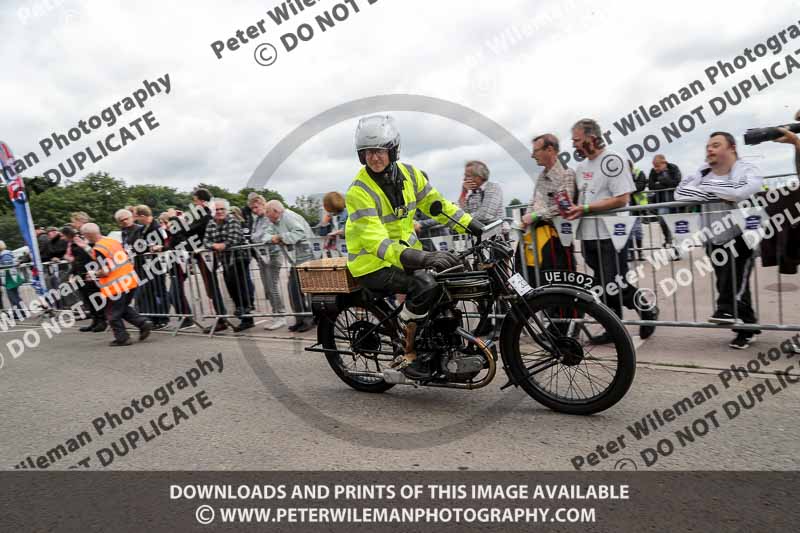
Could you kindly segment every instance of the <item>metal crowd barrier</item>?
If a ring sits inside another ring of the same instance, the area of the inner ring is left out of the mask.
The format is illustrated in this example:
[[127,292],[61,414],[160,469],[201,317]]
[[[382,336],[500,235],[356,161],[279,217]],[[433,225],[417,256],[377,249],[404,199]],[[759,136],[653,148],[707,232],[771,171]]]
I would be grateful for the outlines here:
[[[800,289],[797,285],[787,281],[778,266],[764,267],[760,260],[760,244],[752,250],[752,263],[746,263],[752,305],[756,319],[749,318],[736,297],[732,299],[732,313],[736,320],[743,319],[748,322],[722,325],[709,322],[708,318],[715,312],[718,297],[717,278],[722,273],[731,279],[730,294],[741,295],[746,284],[738,282],[742,272],[737,272],[736,261],[723,262],[721,253],[712,250],[708,243],[687,242],[685,248],[680,244],[708,224],[710,215],[730,216],[732,221],[738,220],[748,238],[740,237],[755,244],[758,227],[767,219],[766,213],[751,209],[746,217],[737,207],[727,210],[699,212],[703,202],[667,202],[620,208],[599,215],[582,217],[577,224],[592,224],[595,229],[605,226],[615,247],[612,252],[615,269],[627,281],[624,273],[632,271],[630,284],[645,299],[654,299],[661,312],[658,320],[624,319],[624,324],[750,330],[800,331],[800,297],[788,298],[784,296]],[[593,275],[597,283],[605,287],[612,281],[600,262],[599,271],[591,271],[586,262],[587,248],[597,241],[578,241],[576,224],[564,225],[565,221],[557,216],[552,223],[563,245],[572,245],[576,256],[583,258],[576,262],[576,270]],[[532,285],[540,285],[545,268],[539,262],[536,232],[532,232],[530,245],[522,241],[523,230],[519,221],[527,206],[513,206],[519,256],[524,260],[526,248],[533,253],[534,264],[521,270]],[[626,308],[622,291],[604,296],[622,309]],[[659,208],[668,208],[670,213],[658,216],[651,214]],[[671,240],[663,231],[665,225],[671,227]],[[634,237],[634,229],[641,231],[641,243]],[[648,307],[640,298],[640,307]]]
[[[297,257],[293,247],[269,244],[254,244],[219,253],[207,251],[196,253],[169,251],[137,256],[134,263],[141,276],[145,267],[154,274],[136,293],[136,308],[155,322],[168,323],[174,334],[192,327],[201,328],[212,336],[218,323],[232,319],[253,320],[258,328],[262,325],[258,318],[309,320],[312,316],[306,297],[300,291],[293,270]],[[624,324],[708,328],[732,328],[709,323],[706,318],[714,312],[717,295],[717,271],[707,266],[705,272],[698,272],[697,262],[702,265],[707,252],[705,245],[690,246],[686,254],[672,260],[666,255],[677,246],[664,248],[663,225],[655,223],[655,209],[668,208],[676,212],[659,216],[668,219],[674,229],[680,227],[679,239],[684,239],[691,228],[697,229],[700,214],[679,211],[699,208],[699,203],[671,202],[627,207],[580,219],[580,224],[604,225],[610,229],[617,243],[613,260],[617,271],[633,270],[639,278],[630,284],[656,300],[661,312],[657,321],[626,318]],[[750,324],[736,324],[737,329],[799,331],[800,327],[800,299],[784,297],[798,287],[786,280],[777,266],[773,272],[756,261],[749,276],[754,308],[758,321]],[[509,206],[510,240],[514,241],[522,274],[534,285],[541,285],[543,268],[536,252],[534,265],[525,269],[526,246],[531,252],[539,249],[534,231],[531,244],[526,244],[520,220],[528,206]],[[562,220],[555,220],[563,244],[573,245],[577,258],[575,269],[590,274],[605,286],[610,281],[603,269],[593,272],[586,265],[584,244],[575,238],[574,227],[561,228]],[[347,252],[343,237],[316,237],[309,240],[314,258],[344,256]],[[429,249],[462,251],[469,245],[465,235],[443,235],[421,239]],[[69,263],[56,261],[44,264],[46,290],[51,290],[68,280]],[[14,291],[25,306],[37,296],[30,283],[30,265],[20,265],[15,268],[26,281]],[[54,309],[66,309],[79,300],[77,295],[54,301]],[[13,311],[8,292],[6,288],[0,306],[6,312]],[[633,229],[637,225],[642,231],[641,245],[633,241]],[[624,308],[624,297],[619,294],[606,296]],[[734,300],[733,314],[737,317],[742,313]],[[735,264],[731,264],[732,280],[736,279]],[[0,268],[3,279],[8,268]],[[732,286],[735,294],[742,287]],[[673,289],[668,295],[664,287]]]
[[[29,307],[30,302],[38,297],[32,283],[32,266],[29,262],[12,266],[0,266],[0,279],[3,289],[0,293],[0,311],[19,317],[23,311]],[[46,293],[53,290],[58,291],[63,284],[69,282],[70,263],[63,261],[51,261],[43,263],[43,272],[42,279],[43,287]],[[49,298],[52,303],[50,307],[55,311],[66,310],[80,301],[80,295],[71,293],[66,295]],[[12,289],[9,283],[9,277],[15,279],[11,284],[16,285],[16,279],[23,282]]]

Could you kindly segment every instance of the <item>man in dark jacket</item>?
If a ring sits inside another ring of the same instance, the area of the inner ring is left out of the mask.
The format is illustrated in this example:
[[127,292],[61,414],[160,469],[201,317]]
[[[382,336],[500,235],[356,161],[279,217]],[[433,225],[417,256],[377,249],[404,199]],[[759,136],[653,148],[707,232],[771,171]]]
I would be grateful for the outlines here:
[[[680,170],[677,165],[668,162],[663,154],[657,154],[653,159],[653,167],[649,175],[649,190],[655,193],[653,200],[655,203],[674,202],[674,190],[682,180],[682,176]],[[665,239],[664,244],[672,243],[672,236],[668,226],[663,218],[659,217],[659,222]],[[663,207],[657,209],[655,214],[662,215],[675,212],[674,208],[672,209]]]
[[[67,278],[67,273],[68,269],[63,265],[59,264],[62,260],[67,251],[67,241],[63,239],[60,231],[54,227],[47,228],[47,242],[43,253],[40,249],[40,256],[43,262],[51,264],[44,265],[44,269],[46,273],[47,285],[48,289],[58,288]],[[58,309],[62,309],[68,302],[61,300],[57,300],[54,305]]]
[[136,241],[141,237],[142,226],[136,223],[132,212],[127,209],[121,209],[115,212],[114,217],[121,231],[121,241],[123,245],[127,250],[129,254],[133,251]]
[[[166,236],[162,230],[159,223],[153,218],[151,209],[146,205],[139,205],[134,207],[134,218],[138,224],[142,226],[139,238],[144,240],[147,248],[144,254],[137,252],[135,259],[135,266],[142,282],[136,296],[137,306],[140,313],[150,315],[155,329],[162,329],[169,324],[168,310],[169,311],[166,281],[166,274],[156,274],[161,268],[144,268],[148,263],[161,261],[162,257],[152,253],[163,248]],[[140,249],[144,249],[144,245],[139,245]]]
[[205,248],[214,251],[214,264],[222,263],[223,275],[229,294],[235,305],[235,315],[241,319],[240,324],[234,327],[234,331],[238,332],[254,327],[254,320],[251,316],[253,309],[247,279],[247,272],[252,253],[247,249],[242,250],[236,248],[245,244],[244,235],[240,221],[229,213],[230,205],[226,199],[215,199],[211,202],[214,206],[214,215],[205,232],[204,243]]
[[47,231],[47,237],[46,248],[44,254],[40,249],[40,256],[43,261],[61,260],[67,251],[67,242],[63,239],[60,231],[54,227],[50,227]]
[[[188,229],[175,234],[172,239],[170,246],[175,247],[179,243],[185,241],[192,243],[203,243],[208,225],[212,218],[212,211],[208,204],[211,199],[211,193],[206,188],[198,188],[192,194],[192,205],[189,212],[182,215],[190,220]],[[218,265],[215,260],[210,267],[202,253],[196,253],[195,260],[202,277],[207,295],[211,299],[216,315],[226,315],[227,311],[223,301],[219,282],[216,278],[216,270]],[[227,320],[223,319],[217,322],[215,331],[221,331],[228,328]],[[188,251],[200,251],[187,248]],[[172,216],[171,220],[177,218]]]
[[93,261],[89,253],[73,242],[75,237],[79,233],[71,226],[66,226],[60,231],[68,244],[67,252],[65,256],[71,263],[70,276],[75,276],[84,279],[84,283],[79,287],[80,295],[86,310],[92,320],[91,324],[78,328],[82,332],[104,332],[108,326],[105,317],[105,307],[98,308],[92,303],[91,296],[95,293],[100,292],[96,282],[86,278],[87,271],[85,266]]

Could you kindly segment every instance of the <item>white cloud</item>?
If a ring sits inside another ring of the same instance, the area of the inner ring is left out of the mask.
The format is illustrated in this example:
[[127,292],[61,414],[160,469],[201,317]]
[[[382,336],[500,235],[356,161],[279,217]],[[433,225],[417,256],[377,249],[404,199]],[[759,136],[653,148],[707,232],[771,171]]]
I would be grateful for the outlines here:
[[[132,183],[164,183],[186,190],[202,180],[238,190],[273,146],[305,120],[346,101],[382,94],[413,93],[445,99],[470,107],[503,125],[526,145],[533,134],[553,130],[568,148],[569,125],[582,116],[594,116],[607,128],[640,104],[649,105],[697,78],[704,80],[703,69],[719,60],[728,60],[798,20],[792,1],[734,7],[729,2],[615,3],[575,1],[533,3],[522,0],[477,3],[456,1],[398,0],[356,1],[362,12],[287,54],[280,45],[280,35],[337,3],[326,0],[276,29],[265,12],[279,2],[249,0],[235,3],[142,1],[134,3],[68,0],[44,2],[14,1],[0,15],[0,30],[6,44],[0,53],[6,77],[0,89],[3,106],[2,136],[19,154],[37,149],[38,140],[54,131],[64,131],[139,87],[142,81],[170,73],[172,94],[156,96],[148,105],[160,122],[159,128],[87,170],[105,170]],[[490,140],[469,127],[432,115],[400,113],[405,159],[428,171],[437,187],[453,199],[457,194],[463,161],[474,158],[486,161],[507,197],[529,198],[531,185],[524,171]],[[297,195],[346,188],[359,166],[351,147],[354,119],[321,133],[290,157],[269,184],[290,199]],[[706,135],[714,129],[728,129],[740,137],[746,128],[788,122],[797,107],[797,79],[787,78],[661,150],[687,171],[701,163]],[[226,38],[265,17],[268,33],[255,41],[275,43],[280,53],[275,65],[263,68],[253,61],[254,42],[215,58],[209,43]],[[788,147],[768,144],[741,148],[769,174],[793,170]],[[647,135],[724,90],[731,83],[772,63],[766,59],[722,82],[640,132]],[[52,167],[73,151],[63,151],[46,160],[35,171]],[[640,140],[639,132],[625,139],[615,135],[615,149]],[[649,169],[649,155],[640,166]]]

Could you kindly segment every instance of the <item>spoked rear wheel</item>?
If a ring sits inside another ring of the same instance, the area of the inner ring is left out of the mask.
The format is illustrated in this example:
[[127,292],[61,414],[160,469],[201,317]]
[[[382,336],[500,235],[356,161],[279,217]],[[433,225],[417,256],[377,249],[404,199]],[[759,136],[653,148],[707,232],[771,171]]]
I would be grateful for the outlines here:
[[[339,378],[351,387],[362,392],[382,393],[394,386],[381,378],[370,374],[380,373],[392,361],[394,348],[392,337],[396,334],[389,323],[375,328],[386,315],[376,307],[369,305],[363,307],[359,306],[349,306],[339,310],[336,315],[321,319],[318,328],[318,340],[325,349],[338,351],[326,353],[327,361]],[[385,352],[377,355],[373,352]],[[340,351],[353,352],[349,354]]]
[[[584,415],[600,412],[612,406],[622,398],[631,386],[635,373],[635,350],[631,339],[624,326],[610,309],[601,303],[586,301],[564,293],[540,295],[528,301],[532,312],[526,316],[527,323],[519,320],[508,320],[501,335],[503,357],[517,383],[538,402],[559,412]],[[537,316],[549,335],[542,335],[532,315]],[[607,344],[591,344],[601,335],[611,341]],[[556,350],[546,349],[548,343],[555,344]]]

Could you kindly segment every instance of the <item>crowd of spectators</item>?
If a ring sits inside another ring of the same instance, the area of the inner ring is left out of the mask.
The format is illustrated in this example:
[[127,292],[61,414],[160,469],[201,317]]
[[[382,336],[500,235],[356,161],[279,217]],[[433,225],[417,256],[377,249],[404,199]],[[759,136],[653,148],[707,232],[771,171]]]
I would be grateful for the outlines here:
[[[187,296],[188,264],[194,264],[215,317],[214,331],[242,331],[255,327],[254,314],[274,315],[263,328],[305,331],[314,327],[306,300],[300,289],[296,265],[323,255],[341,255],[348,215],[341,192],[329,192],[322,200],[324,213],[318,226],[311,228],[304,217],[286,208],[282,203],[251,192],[245,206],[233,206],[225,199],[212,197],[206,188],[195,189],[190,208],[183,212],[178,206],[155,215],[149,205],[124,206],[113,215],[119,229],[118,238],[130,255],[138,278],[148,280],[135,290],[135,310],[150,319],[153,329],[169,328],[171,317],[177,317],[176,329],[194,326],[192,304]],[[643,260],[642,221],[658,220],[664,246],[672,246],[673,236],[664,215],[676,212],[675,206],[659,206],[649,212],[640,210],[626,247],[619,252],[606,227],[594,215],[631,206],[687,200],[717,201],[721,204],[703,210],[727,208],[724,203],[742,199],[761,189],[763,182],[754,166],[739,159],[734,138],[725,132],[713,132],[707,145],[705,166],[685,179],[679,167],[660,153],[653,157],[649,175],[618,153],[604,145],[601,126],[592,119],[583,119],[573,125],[571,142],[580,160],[573,170],[559,160],[560,140],[549,132],[532,138],[532,156],[543,169],[521,222],[539,245],[534,251],[530,245],[520,264],[542,268],[577,269],[573,247],[562,245],[553,222],[558,215],[567,220],[592,217],[580,225],[576,239],[580,241],[583,260],[602,284],[619,281],[617,295],[603,294],[604,302],[621,317],[623,306],[636,310],[643,321],[657,321],[658,308],[635,298],[636,287],[624,282],[631,261]],[[101,332],[108,327],[110,313],[90,305],[92,295],[101,290],[85,268],[93,259],[82,244],[82,229],[92,222],[87,213],[75,212],[65,227],[36,228],[37,239],[42,261],[48,263],[43,277],[48,290],[79,276],[84,281],[79,294],[92,321],[80,331]],[[711,242],[709,252],[724,249],[734,267],[717,268],[718,302],[711,320],[718,323],[757,322],[750,300],[748,280],[753,254],[746,251],[741,233],[732,230]],[[506,217],[502,187],[491,179],[489,165],[476,159],[466,162],[458,205],[484,224]],[[17,314],[22,306],[18,288],[30,278],[0,240],[0,277],[10,304],[1,307]],[[449,235],[451,230],[417,212],[414,226],[426,249],[434,250],[433,238]],[[256,309],[255,274],[259,277],[269,310]],[[734,347],[747,346],[753,331],[738,331]],[[152,268],[153,261],[162,261],[170,251],[176,258],[162,270]],[[654,324],[640,327],[641,338],[652,336]],[[794,142],[800,155],[800,143],[789,133],[781,142]],[[288,293],[290,314],[282,296]],[[238,318],[238,325],[229,324],[228,318]],[[287,315],[297,316],[289,327]],[[315,237],[323,238],[315,250]]]

